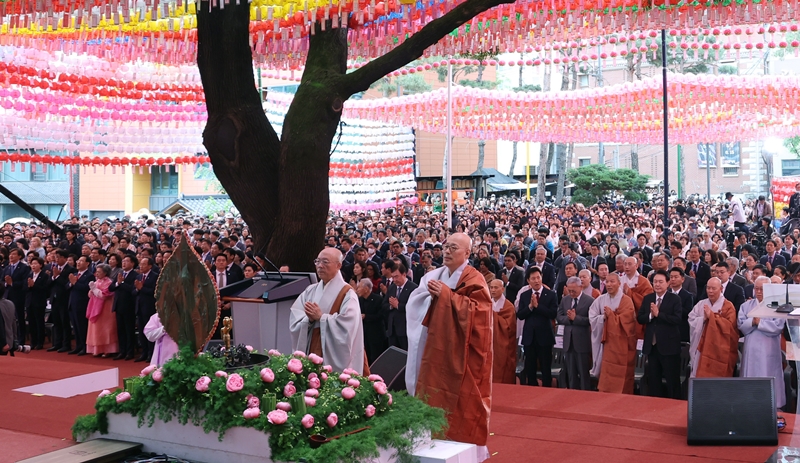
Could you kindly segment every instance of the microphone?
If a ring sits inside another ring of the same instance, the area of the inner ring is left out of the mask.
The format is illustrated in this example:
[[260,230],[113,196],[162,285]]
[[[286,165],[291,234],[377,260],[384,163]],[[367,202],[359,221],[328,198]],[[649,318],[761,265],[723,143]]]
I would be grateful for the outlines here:
[[[263,254],[259,254],[259,257],[262,257],[266,261],[276,270],[279,275],[280,281],[284,281],[284,277],[278,266],[277,266],[268,258]],[[264,267],[254,255],[251,251],[247,255],[250,259],[257,263],[263,272],[267,275],[267,271]]]

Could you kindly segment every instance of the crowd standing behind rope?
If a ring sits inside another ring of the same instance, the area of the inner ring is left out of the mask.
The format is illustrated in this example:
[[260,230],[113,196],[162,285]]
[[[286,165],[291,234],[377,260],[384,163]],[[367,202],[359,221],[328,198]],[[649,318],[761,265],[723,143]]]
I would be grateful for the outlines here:
[[[537,355],[543,386],[550,386],[548,366],[559,325],[587,327],[567,331],[565,358],[571,361],[566,386],[583,388],[631,392],[629,360],[642,350],[651,366],[647,379],[650,394],[681,398],[675,385],[682,357],[690,357],[693,374],[704,374],[706,361],[730,362],[729,375],[749,372],[753,363],[768,360],[776,372],[774,345],[781,349],[782,323],[741,318],[744,303],[750,310],[759,302],[764,282],[800,284],[800,183],[794,197],[775,221],[771,205],[763,196],[744,203],[729,193],[724,201],[673,201],[668,212],[669,224],[665,230],[663,206],[658,203],[605,202],[589,206],[568,204],[531,206],[516,198],[470,201],[454,210],[454,227],[447,230],[445,214],[410,206],[382,211],[330,215],[324,245],[343,252],[342,277],[357,290],[362,313],[366,354],[370,363],[390,345],[407,348],[404,313],[408,296],[425,274],[443,265],[443,246],[449,234],[462,231],[472,238],[471,264],[482,273],[488,286],[493,281],[502,282],[502,297],[513,303],[519,320],[518,339],[528,332],[521,353]],[[54,352],[153,362],[153,349],[164,329],[148,335],[146,327],[155,312],[154,291],[158,273],[181,237],[186,235],[221,287],[256,275],[267,262],[254,248],[248,228],[239,217],[221,213],[209,218],[187,215],[109,219],[74,217],[64,223],[65,236],[57,237],[38,224],[7,223],[3,226],[0,264],[5,290],[0,302],[2,354],[43,348]],[[710,359],[703,356],[704,342],[732,343],[731,358]],[[535,360],[529,355],[520,376],[522,384],[538,385]],[[731,361],[740,334],[744,334],[744,361]],[[736,342],[721,335],[732,323]],[[541,297],[553,291],[553,299]]]

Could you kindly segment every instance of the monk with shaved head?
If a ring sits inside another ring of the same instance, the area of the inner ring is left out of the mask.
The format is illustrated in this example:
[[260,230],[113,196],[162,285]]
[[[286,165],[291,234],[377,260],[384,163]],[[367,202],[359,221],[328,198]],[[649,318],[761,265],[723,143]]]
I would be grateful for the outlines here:
[[725,299],[722,293],[722,283],[717,277],[713,277],[708,280],[706,287],[707,298],[699,301],[690,313],[688,319],[690,330],[690,353],[692,368],[691,377],[732,377],[735,365],[738,359],[738,343],[739,335],[736,310],[731,302]]
[[492,301],[483,275],[468,263],[472,240],[462,232],[450,236],[444,245],[443,266],[424,275],[418,287],[410,296],[406,307],[409,348],[406,372],[406,386],[410,394],[425,399],[429,405],[446,409],[449,427],[446,435],[448,439],[480,446],[484,457],[488,457],[486,446],[491,405],[491,387],[493,364],[493,339],[492,332],[493,316]]
[[320,282],[307,287],[292,305],[290,317],[290,328],[293,346],[293,350],[320,355],[336,372],[351,368],[363,374],[365,365],[362,319],[357,295],[350,285],[344,281],[340,271],[342,266],[343,254],[335,248],[325,248],[318,255],[314,262]]

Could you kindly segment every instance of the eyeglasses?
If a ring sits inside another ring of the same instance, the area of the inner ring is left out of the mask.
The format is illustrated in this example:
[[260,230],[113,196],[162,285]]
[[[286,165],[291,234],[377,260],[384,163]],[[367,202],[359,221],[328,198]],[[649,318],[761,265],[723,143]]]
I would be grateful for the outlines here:
[[315,266],[327,266],[331,264],[332,263],[330,260],[326,259],[316,259],[312,262],[314,262]]
[[444,244],[442,247],[444,248],[442,249],[449,250],[450,252],[454,252],[459,250],[460,249],[457,245],[451,244]]

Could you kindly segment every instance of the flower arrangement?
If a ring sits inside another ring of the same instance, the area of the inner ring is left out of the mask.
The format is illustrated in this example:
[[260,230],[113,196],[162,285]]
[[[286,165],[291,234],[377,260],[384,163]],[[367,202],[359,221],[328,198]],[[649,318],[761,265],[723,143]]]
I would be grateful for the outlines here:
[[[352,370],[336,373],[318,356],[307,356],[299,351],[288,355],[272,350],[267,364],[251,369],[241,369],[232,374],[224,372],[226,358],[202,354],[196,357],[191,347],[183,347],[178,356],[159,368],[146,367],[140,376],[125,379],[125,391],[102,391],[95,404],[96,414],[79,417],[73,427],[73,435],[84,437],[94,432],[108,433],[108,413],[127,413],[137,417],[139,426],[152,426],[156,419],[167,422],[175,418],[182,424],[191,423],[204,429],[206,433],[215,432],[221,441],[228,429],[238,426],[251,427],[270,434],[269,440],[273,460],[328,462],[367,460],[378,456],[378,446],[396,449],[401,460],[408,457],[414,440],[428,434],[439,434],[446,425],[444,412],[404,393],[391,394],[382,379],[376,375],[365,377]],[[347,438],[334,440],[317,449],[311,449],[309,437],[315,434],[334,436],[369,425],[368,430]]]

